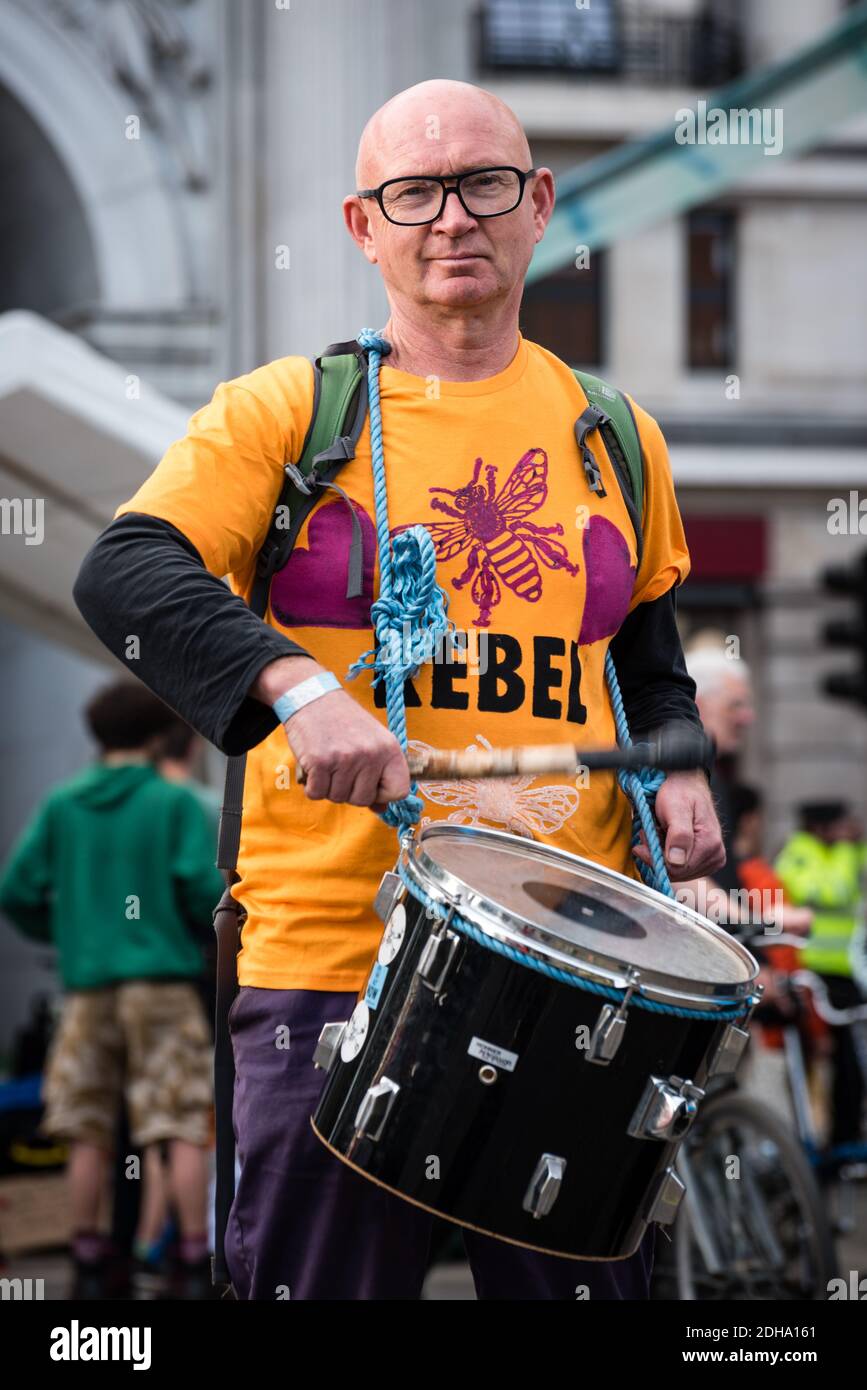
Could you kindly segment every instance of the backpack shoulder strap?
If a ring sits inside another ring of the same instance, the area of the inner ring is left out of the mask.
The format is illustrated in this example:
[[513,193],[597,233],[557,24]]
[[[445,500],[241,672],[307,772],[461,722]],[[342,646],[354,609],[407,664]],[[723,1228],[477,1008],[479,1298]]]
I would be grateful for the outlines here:
[[[314,362],[314,394],[312,415],[298,462],[288,461],[284,466],[285,477],[269,530],[258,557],[250,601],[252,612],[265,619],[272,576],[285,563],[293,548],[303,522],[318,499],[319,485],[332,480],[344,463],[353,457],[367,415],[367,382],[365,354],[356,342],[333,344]],[[228,884],[233,881],[239,851],[246,754],[228,759],[224,800],[220,820],[217,865],[226,874]]]
[[344,463],[353,457],[367,415],[367,388],[366,365],[359,345],[333,344],[314,363],[314,397],[311,418],[299,458],[284,464],[284,480],[268,533],[257,558],[256,574],[249,605],[261,618],[265,615],[272,576],[286,561],[293,548],[302,523],[318,499],[318,486],[332,480]]
[[[636,533],[638,563],[640,567],[643,550],[643,516],[645,485],[643,452],[635,418],[630,404],[624,395],[597,376],[573,368],[573,374],[587,397],[590,406],[575,423],[576,436],[587,466],[588,447],[585,442],[586,434],[598,426],[615,471]],[[594,486],[588,470],[588,481]]]

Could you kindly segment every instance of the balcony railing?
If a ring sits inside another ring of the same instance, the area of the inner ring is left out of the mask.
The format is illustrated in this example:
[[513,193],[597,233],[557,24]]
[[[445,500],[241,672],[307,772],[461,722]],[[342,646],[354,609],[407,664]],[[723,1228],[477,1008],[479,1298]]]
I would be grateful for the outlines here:
[[639,83],[712,87],[736,78],[743,70],[741,35],[737,26],[711,15],[680,16],[649,12],[646,8],[610,0],[594,0],[585,8],[578,8],[573,0],[486,0],[477,14],[479,67],[483,70],[591,73]]

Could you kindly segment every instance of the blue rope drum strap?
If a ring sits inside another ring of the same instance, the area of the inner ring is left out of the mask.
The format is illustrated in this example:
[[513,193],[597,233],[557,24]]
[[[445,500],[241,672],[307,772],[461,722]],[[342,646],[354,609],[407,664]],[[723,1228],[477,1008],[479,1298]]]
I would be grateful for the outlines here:
[[[633,805],[633,847],[639,843],[642,828],[651,854],[652,868],[639,862],[639,869],[644,880],[648,885],[674,899],[675,895],[665,864],[664,856],[652,807],[653,799],[665,780],[665,774],[655,769],[643,768],[638,772],[621,770],[618,774],[618,782]],[[624,748],[633,746],[613,658],[608,649],[605,660],[605,674],[613,709],[618,745]]]
[[[615,1003],[622,1003],[627,991],[600,984],[572,973],[497,940],[473,924],[429,896],[413,879],[401,862],[397,871],[402,881],[411,895],[434,915],[477,944],[523,967],[531,969],[552,979]],[[631,996],[630,1005],[655,1013],[694,1020],[723,1021],[740,1017],[749,1011],[755,1001],[751,998],[740,1001],[722,998],[719,1007],[712,1010],[666,1004],[646,997],[637,990]]]

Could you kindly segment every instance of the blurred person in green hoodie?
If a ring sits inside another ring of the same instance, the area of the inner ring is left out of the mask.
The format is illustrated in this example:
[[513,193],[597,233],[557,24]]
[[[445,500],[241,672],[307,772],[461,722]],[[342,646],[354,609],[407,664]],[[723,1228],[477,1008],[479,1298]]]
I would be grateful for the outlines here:
[[[774,865],[789,901],[813,909],[811,930],[802,954],[803,965],[823,977],[832,1006],[843,1009],[863,1002],[862,994],[853,976],[853,955],[863,914],[863,875],[867,858],[867,849],[848,808],[842,801],[806,802],[798,809],[800,828],[787,840]],[[851,1027],[831,1028],[833,1067],[831,1145],[840,1145],[860,1140],[865,1084]]]
[[111,1294],[114,1272],[110,1242],[98,1230],[100,1208],[110,1177],[119,1100],[125,1094],[133,1143],[146,1152],[153,1145],[167,1146],[170,1187],[181,1233],[171,1287],[180,1297],[206,1297],[210,1291],[206,1209],[212,1094],[210,1034],[197,987],[202,970],[202,950],[196,938],[208,930],[222,887],[211,826],[197,798],[188,788],[165,780],[154,765],[161,737],[177,717],[140,683],[124,678],[99,691],[85,709],[86,722],[101,751],[97,761],[49,792],[17,841],[0,880],[0,908],[26,936],[56,946],[60,976],[66,992],[62,1016],[47,1061],[43,1089],[43,1132],[68,1140],[76,1274],[73,1298],[103,1298]]

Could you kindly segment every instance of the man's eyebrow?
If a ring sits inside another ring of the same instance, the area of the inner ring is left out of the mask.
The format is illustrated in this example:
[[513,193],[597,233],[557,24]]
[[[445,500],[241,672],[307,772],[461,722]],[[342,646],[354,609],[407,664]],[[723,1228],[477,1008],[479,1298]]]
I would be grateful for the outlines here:
[[417,178],[442,178],[447,180],[461,177],[466,174],[490,169],[520,167],[498,161],[490,161],[490,162],[474,163],[457,171],[452,171],[443,173],[413,171],[390,176],[382,182],[388,182],[392,179]]

